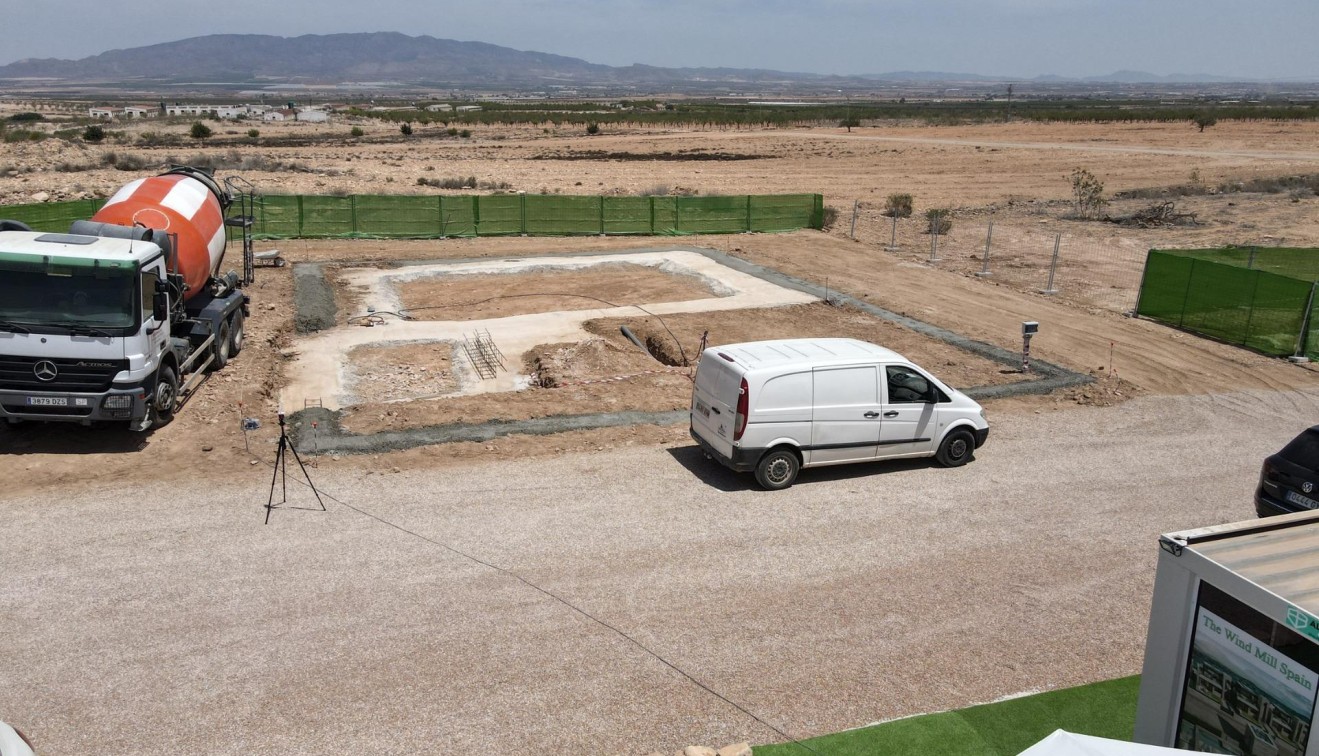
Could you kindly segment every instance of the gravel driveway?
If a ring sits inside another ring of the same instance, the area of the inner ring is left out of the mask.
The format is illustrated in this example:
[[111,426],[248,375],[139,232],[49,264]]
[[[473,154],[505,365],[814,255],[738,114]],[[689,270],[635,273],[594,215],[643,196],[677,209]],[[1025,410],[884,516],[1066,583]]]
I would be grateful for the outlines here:
[[[42,753],[322,753],[326,752],[643,753],[695,744],[780,741],[779,733],[674,671],[661,658],[789,736],[806,737],[879,720],[1139,672],[1159,533],[1253,517],[1250,499],[1261,459],[1319,416],[1319,391],[1142,398],[1117,407],[991,414],[992,436],[971,465],[953,471],[907,462],[807,471],[793,489],[769,495],[707,461],[692,447],[635,449],[435,471],[349,475],[329,462],[312,471],[330,511],[279,510],[262,526],[269,479],[243,473],[241,484],[207,480],[190,489],[110,479],[87,491],[0,502],[5,535],[0,555],[0,718],[26,729]],[[314,503],[300,489],[294,503]]]

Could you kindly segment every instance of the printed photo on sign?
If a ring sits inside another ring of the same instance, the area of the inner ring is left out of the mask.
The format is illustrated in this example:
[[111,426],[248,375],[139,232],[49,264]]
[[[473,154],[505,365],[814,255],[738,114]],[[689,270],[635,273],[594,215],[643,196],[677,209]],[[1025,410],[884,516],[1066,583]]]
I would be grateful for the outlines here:
[[1205,583],[1201,591],[1178,728],[1176,747],[1192,751],[1249,756],[1299,756],[1306,751],[1319,683],[1319,646]]

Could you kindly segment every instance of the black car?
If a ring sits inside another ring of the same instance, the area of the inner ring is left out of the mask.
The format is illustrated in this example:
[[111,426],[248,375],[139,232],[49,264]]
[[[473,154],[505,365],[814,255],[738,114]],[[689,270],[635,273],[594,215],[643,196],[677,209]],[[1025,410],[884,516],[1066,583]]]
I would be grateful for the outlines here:
[[1280,451],[1266,458],[1261,471],[1260,482],[1255,495],[1256,511],[1261,517],[1319,509],[1319,426],[1314,426],[1302,432]]

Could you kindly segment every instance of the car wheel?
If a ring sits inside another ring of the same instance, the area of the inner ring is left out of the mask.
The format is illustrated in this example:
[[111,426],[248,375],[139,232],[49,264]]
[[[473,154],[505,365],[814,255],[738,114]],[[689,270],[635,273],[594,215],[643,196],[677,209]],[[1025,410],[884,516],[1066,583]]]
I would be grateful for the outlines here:
[[178,396],[178,379],[174,369],[166,365],[159,369],[150,407],[153,427],[166,424],[172,419]]
[[936,459],[940,465],[947,467],[955,467],[963,465],[971,459],[974,449],[974,438],[970,432],[963,428],[958,428],[947,435],[937,451]]
[[765,454],[758,463],[755,472],[756,481],[764,488],[768,490],[779,490],[788,488],[793,484],[800,468],[800,461],[794,452],[786,449],[778,449]]
[[225,367],[232,353],[232,337],[230,320],[222,322],[212,344],[212,359],[210,367],[210,371],[217,371]]
[[233,314],[230,321],[230,342],[229,357],[237,356],[241,351],[245,337],[245,320],[242,309],[238,309]]

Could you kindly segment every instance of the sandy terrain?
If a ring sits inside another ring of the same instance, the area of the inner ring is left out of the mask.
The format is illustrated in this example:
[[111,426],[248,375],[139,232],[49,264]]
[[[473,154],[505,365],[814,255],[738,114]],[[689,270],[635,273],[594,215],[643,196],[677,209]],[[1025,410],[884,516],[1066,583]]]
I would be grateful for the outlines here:
[[[24,547],[4,551],[0,609],[17,620],[1,645],[4,717],[27,719],[52,753],[137,749],[148,737],[182,751],[249,742],[259,751],[323,750],[384,731],[399,752],[441,742],[455,750],[644,752],[698,741],[771,740],[662,670],[640,669],[630,647],[555,603],[434,546],[436,542],[490,558],[619,624],[798,736],[1138,670],[1157,532],[1250,516],[1248,496],[1260,458],[1313,419],[1319,378],[1312,366],[1298,366],[1124,316],[1145,248],[1235,243],[1319,246],[1319,197],[1229,194],[1181,200],[1202,225],[1145,230],[1066,219],[1070,169],[1085,166],[1114,190],[1164,185],[1319,172],[1319,123],[1223,123],[1199,134],[1188,124],[978,126],[660,133],[479,132],[471,140],[417,139],[272,149],[266,157],[311,168],[249,174],[265,192],[429,192],[416,178],[472,175],[525,191],[634,193],[660,186],[703,193],[822,192],[840,218],[828,232],[683,238],[683,245],[712,247],[1004,348],[1018,348],[1021,321],[1039,320],[1033,355],[1103,380],[1055,395],[988,402],[994,434],[975,464],[949,475],[920,465],[873,478],[862,472],[828,473],[772,502],[698,459],[682,426],[617,428],[354,456],[311,456],[312,472],[339,494],[431,539],[420,543],[376,522],[281,511],[285,540],[254,529],[269,486],[278,398],[292,378],[292,270],[258,269],[246,349],[198,390],[173,423],[143,437],[63,426],[0,428],[1,512]],[[340,263],[514,257],[655,247],[655,239],[294,240],[275,243],[290,261]],[[0,179],[0,203],[107,193],[138,174],[103,169],[58,173],[57,162],[98,162],[108,149],[184,159],[197,150],[0,144]],[[652,365],[616,339],[617,317],[590,325],[591,341],[552,338],[511,355],[571,382],[580,366]],[[942,263],[928,264],[928,236],[900,226],[897,252],[875,206],[895,191],[915,194],[917,208],[956,208]],[[739,161],[572,160],[564,152],[596,150],[656,153],[694,146],[759,156]],[[413,355],[356,352],[392,375],[391,397],[451,386],[405,375]],[[1062,232],[1069,244],[1058,296],[1038,294],[1039,263]],[[658,407],[682,401],[686,376],[674,370],[637,380]],[[407,422],[382,402],[350,420],[364,428]],[[994,276],[974,277],[989,220],[994,220]],[[1076,565],[1078,569],[1022,577],[1025,561]],[[930,353],[936,372],[962,370],[963,358]],[[527,412],[566,408],[564,386]],[[982,619],[974,627],[939,623],[953,611]],[[871,327],[802,317],[799,327]],[[581,400],[608,402],[627,380]],[[680,320],[685,345],[705,323]],[[239,421],[258,416],[264,427],[245,436]],[[208,148],[262,154],[260,145]],[[855,241],[847,221],[861,200]],[[1150,203],[1114,202],[1112,213]],[[1021,617],[1051,617],[1024,630]]]
[[[1318,199],[1256,194],[1217,195],[1183,200],[1205,222],[1202,226],[1131,230],[1108,223],[1067,221],[1068,169],[1085,164],[1112,190],[1182,183],[1196,171],[1207,181],[1311,170],[1319,153],[1319,125],[1223,123],[1201,134],[1180,124],[1092,125],[982,125],[978,127],[861,129],[856,132],[702,132],[686,135],[545,136],[538,132],[461,142],[433,140],[277,150],[269,160],[310,160],[325,173],[352,168],[353,174],[255,173],[250,176],[264,191],[418,191],[395,177],[429,165],[525,185],[528,175],[545,178],[547,191],[621,191],[620,172],[645,171],[645,185],[690,186],[703,191],[825,191],[828,205],[842,208],[839,222],[826,234],[699,236],[682,240],[755,260],[1002,347],[1017,348],[1021,320],[1042,322],[1034,354],[1078,370],[1116,374],[1147,392],[1190,393],[1240,387],[1293,387],[1314,381],[1311,371],[1149,323],[1122,318],[1119,307],[1101,307],[1071,298],[1068,286],[1055,298],[1039,296],[1036,285],[1014,285],[1003,267],[986,279],[970,276],[978,262],[926,264],[928,237],[900,224],[899,252],[887,253],[889,221],[863,212],[893,190],[914,193],[918,209],[939,200],[962,208],[944,245],[966,236],[967,257],[984,246],[975,219],[995,219],[995,260],[1027,253],[1009,242],[1015,227],[1037,233],[1046,260],[1055,234],[1065,231],[1105,267],[1104,253],[1116,243],[1137,261],[1145,248],[1257,242],[1267,236],[1284,237],[1289,244],[1319,245]],[[86,459],[120,475],[165,462],[165,475],[203,462],[225,468],[249,463],[247,449],[272,454],[274,413],[291,335],[291,270],[263,268],[257,272],[249,346],[230,368],[204,385],[174,423],[141,440],[54,426],[0,431],[0,443],[22,465],[12,482],[15,491],[77,481]],[[289,260],[327,263],[521,256],[653,247],[647,239],[509,239],[386,240],[286,240],[275,244]],[[84,149],[42,142],[4,145],[4,163],[38,169],[0,177],[4,202],[22,202],[39,190],[59,196],[76,181],[87,191],[108,192],[136,175],[108,170],[70,174],[50,169]],[[535,438],[393,454],[394,464],[444,464],[470,457],[682,440],[682,430],[634,429],[563,434],[550,446]],[[525,160],[548,149],[607,149],[644,154],[676,139],[710,141],[711,148],[766,154],[757,160],[718,162],[612,162]],[[1115,298],[1135,300],[1132,263],[1104,287],[1122,286]],[[245,438],[238,427],[242,416],[259,416],[266,426]],[[852,198],[865,200],[853,242],[848,223]],[[87,148],[82,160],[90,160],[108,148]]]
[[[680,443],[535,458],[488,455],[485,461],[430,470],[325,463],[311,473],[327,496],[328,512],[282,509],[261,525],[270,478],[265,466],[192,488],[103,478],[80,496],[62,488],[4,499],[5,531],[22,545],[1,550],[0,710],[34,737],[42,753],[470,753],[623,754],[672,753],[691,743],[772,742],[781,737],[665,666],[661,658],[795,738],[877,721],[1140,672],[1159,533],[1251,517],[1249,497],[1259,463],[1319,411],[1319,391],[1144,397],[1115,407],[991,413],[994,433],[969,466],[950,470],[917,461],[808,471],[794,488],[769,496]],[[292,503],[312,503],[291,475]]]

